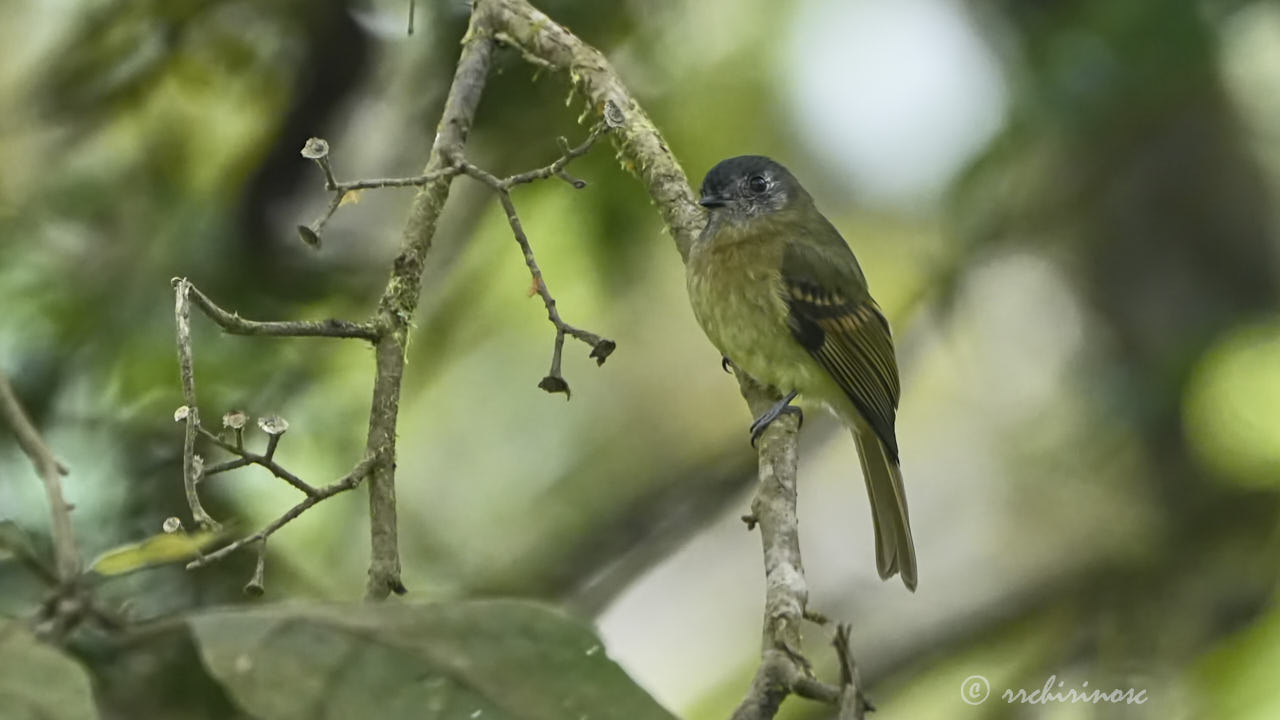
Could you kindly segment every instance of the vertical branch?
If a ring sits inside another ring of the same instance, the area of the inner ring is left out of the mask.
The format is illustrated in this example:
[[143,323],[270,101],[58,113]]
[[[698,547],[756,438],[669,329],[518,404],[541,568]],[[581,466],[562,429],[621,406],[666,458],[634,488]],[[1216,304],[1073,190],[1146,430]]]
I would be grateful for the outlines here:
[[[789,694],[811,688],[825,689],[812,679],[808,663],[801,654],[801,624],[805,617],[808,593],[799,542],[796,481],[798,458],[795,416],[784,416],[771,424],[762,436],[759,445],[758,485],[747,520],[749,526],[758,526],[761,536],[766,583],[762,638],[762,660],[748,693],[732,715],[732,720],[762,720],[775,717],[782,702]],[[768,392],[739,373],[740,387],[754,415],[762,413],[771,403]],[[832,700],[830,688],[821,699]]]
[[175,312],[180,373],[185,405],[175,415],[175,419],[186,422],[183,447],[183,475],[185,494],[195,523],[200,526],[215,529],[220,526],[203,509],[198,496],[197,486],[202,470],[202,462],[195,454],[195,442],[199,424],[190,331],[190,307],[189,294],[192,284],[185,278],[174,278],[173,283],[175,290]]
[[[425,184],[415,197],[402,237],[402,244],[385,291],[380,301],[377,320],[382,330],[375,345],[377,371],[373,393],[366,449],[368,455],[379,459],[368,480],[371,530],[371,558],[366,596],[371,599],[383,599],[391,592],[405,592],[400,576],[395,498],[395,451],[396,425],[408,330],[419,299],[425,256],[430,249],[440,213],[447,199],[453,175],[444,173]],[[490,66],[493,42],[478,3],[474,10],[424,175],[436,174],[457,163],[472,124]]]
[[[833,704],[840,703],[841,689],[814,680],[807,662],[800,654],[800,624],[806,616],[807,589],[800,553],[796,515],[797,423],[787,416],[770,425],[759,446],[759,483],[748,522],[760,526],[766,578],[766,597],[761,664],[745,699],[734,712],[733,720],[761,720],[774,717],[786,696],[795,694]],[[605,114],[625,166],[637,175],[658,209],[684,261],[705,223],[705,216],[698,206],[684,171],[654,125],[604,56],[524,0],[475,0],[493,13],[492,27],[503,41],[515,47],[532,63],[566,72],[577,88]],[[777,399],[772,392],[738,373],[742,395],[756,417]],[[617,117],[608,117],[610,107],[618,109]]]
[[406,590],[400,577],[401,569],[399,557],[395,483],[395,442],[400,393],[404,362],[404,333],[394,332],[384,336],[375,345],[376,378],[374,387],[366,449],[367,453],[381,456],[368,479],[371,555],[365,596],[370,599],[382,599],[392,592],[403,594]]
[[14,432],[19,445],[31,461],[44,485],[50,506],[51,530],[59,579],[65,583],[79,574],[79,559],[70,516],[71,507],[66,501],[62,491],[61,476],[66,474],[67,470],[54,456],[22,407],[6,376],[0,372],[0,413]]

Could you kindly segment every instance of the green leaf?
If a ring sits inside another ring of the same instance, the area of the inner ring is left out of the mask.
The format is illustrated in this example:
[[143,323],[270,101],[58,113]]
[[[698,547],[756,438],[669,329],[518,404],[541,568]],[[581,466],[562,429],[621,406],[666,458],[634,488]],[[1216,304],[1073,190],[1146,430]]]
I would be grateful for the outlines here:
[[185,560],[195,557],[200,550],[219,539],[225,531],[201,531],[193,533],[179,532],[158,534],[140,542],[123,545],[104,552],[91,563],[90,570],[102,575],[118,575],[157,565]]
[[389,604],[347,606],[283,605],[266,608],[225,610],[195,616],[189,620],[206,666],[246,711],[266,720],[361,717],[477,720],[669,720],[673,718],[608,658],[598,638],[587,625],[553,609],[530,602],[498,600],[407,605]]
[[20,622],[0,620],[0,720],[77,720],[97,718],[88,676],[78,662],[57,649],[36,640]]

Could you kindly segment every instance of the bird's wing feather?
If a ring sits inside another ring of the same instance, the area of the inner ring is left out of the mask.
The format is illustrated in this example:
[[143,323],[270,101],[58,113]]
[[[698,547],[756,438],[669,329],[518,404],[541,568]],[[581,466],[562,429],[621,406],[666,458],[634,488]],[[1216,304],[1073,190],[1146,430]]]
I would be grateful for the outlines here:
[[820,243],[788,243],[783,255],[782,272],[782,291],[789,310],[788,323],[793,335],[838,384],[884,444],[895,462],[899,459],[894,425],[900,392],[899,380],[889,324],[867,290],[864,278],[851,252],[834,228],[829,228],[835,239],[824,237]]

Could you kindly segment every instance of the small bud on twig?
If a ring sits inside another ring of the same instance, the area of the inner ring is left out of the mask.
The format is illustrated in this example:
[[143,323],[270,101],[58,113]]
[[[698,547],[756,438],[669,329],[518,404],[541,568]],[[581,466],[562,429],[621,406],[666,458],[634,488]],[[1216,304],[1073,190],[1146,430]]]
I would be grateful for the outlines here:
[[267,448],[264,453],[264,457],[268,460],[273,458],[279,442],[281,438],[289,428],[288,423],[281,417],[276,415],[266,417],[262,417],[258,421],[259,428],[269,435]]
[[313,137],[308,139],[301,152],[302,157],[315,161],[320,167],[326,176],[326,188],[331,190],[336,188],[338,184],[331,167],[329,159],[329,144],[322,138]]
[[277,415],[261,417],[258,421],[258,425],[261,430],[270,436],[278,436],[282,435],[288,430],[289,424],[285,419]]
[[301,152],[302,157],[312,160],[318,161],[328,156],[329,150],[329,146],[326,140],[316,137],[312,137],[307,140]]

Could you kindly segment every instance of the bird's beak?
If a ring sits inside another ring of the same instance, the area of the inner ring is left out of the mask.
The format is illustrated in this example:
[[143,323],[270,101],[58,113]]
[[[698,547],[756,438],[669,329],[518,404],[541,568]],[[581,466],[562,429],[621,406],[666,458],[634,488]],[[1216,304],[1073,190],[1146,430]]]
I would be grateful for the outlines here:
[[713,196],[703,196],[698,203],[705,208],[716,208],[726,206],[726,200],[722,197],[711,195]]

